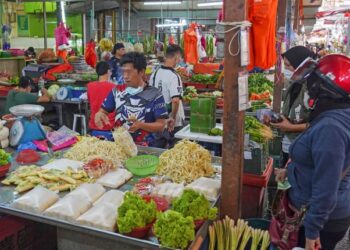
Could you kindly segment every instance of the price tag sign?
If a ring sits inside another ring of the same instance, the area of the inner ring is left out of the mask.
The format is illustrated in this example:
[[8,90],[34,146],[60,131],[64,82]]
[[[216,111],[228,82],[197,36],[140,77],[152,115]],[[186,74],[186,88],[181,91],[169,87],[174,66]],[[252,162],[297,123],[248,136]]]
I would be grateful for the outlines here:
[[239,111],[243,111],[249,108],[250,108],[249,98],[248,83],[248,74],[244,72],[240,72],[242,73],[239,73],[238,82],[238,101]]

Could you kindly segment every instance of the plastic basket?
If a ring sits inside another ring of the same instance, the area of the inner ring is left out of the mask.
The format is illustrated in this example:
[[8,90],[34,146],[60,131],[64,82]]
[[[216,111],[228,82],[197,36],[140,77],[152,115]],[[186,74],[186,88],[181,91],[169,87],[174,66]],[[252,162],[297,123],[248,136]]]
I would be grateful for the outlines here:
[[159,158],[155,156],[149,155],[141,155],[139,156],[133,157],[127,160],[125,165],[127,169],[135,175],[138,176],[147,176],[153,174],[159,164]]

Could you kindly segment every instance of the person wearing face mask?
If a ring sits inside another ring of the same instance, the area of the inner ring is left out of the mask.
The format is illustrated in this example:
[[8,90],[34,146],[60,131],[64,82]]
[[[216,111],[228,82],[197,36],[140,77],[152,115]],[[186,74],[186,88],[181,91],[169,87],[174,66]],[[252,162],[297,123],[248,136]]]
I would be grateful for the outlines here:
[[145,56],[137,52],[131,52],[124,55],[121,60],[120,64],[122,67],[124,80],[127,86],[127,88],[123,91],[118,91],[117,89],[113,89],[106,98],[95,117],[95,122],[98,127],[101,128],[105,125],[110,123],[108,116],[109,113],[116,112],[115,126],[118,127],[123,126],[128,128],[136,144],[144,146],[153,146],[155,140],[154,133],[162,132],[165,126],[165,122],[168,117],[165,101],[160,90],[151,86],[147,86],[144,80],[144,76],[147,64]]
[[309,49],[303,46],[297,46],[290,49],[283,54],[282,55],[284,62],[284,69],[283,73],[285,78],[288,82],[287,90],[283,97],[282,118],[282,122],[276,123],[271,123],[272,126],[278,129],[283,133],[282,146],[282,157],[281,166],[283,167],[287,162],[289,158],[289,147],[299,134],[306,129],[309,112],[305,104],[305,102],[308,98],[306,86],[302,81],[292,81],[291,79],[294,72],[298,67],[306,58],[311,57],[311,59],[314,55]]
[[185,117],[184,110],[182,103],[182,99],[183,89],[181,78],[175,70],[175,68],[180,61],[182,53],[182,49],[177,45],[170,45],[167,49],[165,56],[165,63],[152,74],[150,78],[150,85],[157,88],[161,90],[166,103],[168,112],[170,117],[167,122],[167,128],[161,133],[157,134],[157,138],[155,143],[156,147],[163,148],[169,147],[173,147],[175,143],[175,139],[174,135],[182,128]]
[[344,237],[350,225],[350,105],[350,58],[336,54],[323,57],[318,63],[314,62],[315,67],[307,67],[308,72],[302,73],[300,78],[307,78],[305,85],[309,93],[311,108],[309,127],[295,141],[290,148],[291,159],[286,169],[279,169],[276,174],[277,181],[283,181],[287,177],[291,186],[287,192],[289,203],[298,210],[303,206],[307,208],[299,235],[299,246],[309,250],[319,249],[326,250],[333,250],[338,242]]

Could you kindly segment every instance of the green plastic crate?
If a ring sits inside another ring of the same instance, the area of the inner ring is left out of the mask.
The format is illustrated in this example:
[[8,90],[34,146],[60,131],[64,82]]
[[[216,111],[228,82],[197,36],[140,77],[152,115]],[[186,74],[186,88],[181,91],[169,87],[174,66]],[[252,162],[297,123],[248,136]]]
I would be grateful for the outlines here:
[[215,127],[216,123],[215,117],[216,111],[216,104],[215,99],[211,98],[196,98],[191,101],[191,105],[190,126],[190,132],[208,133],[211,129]]

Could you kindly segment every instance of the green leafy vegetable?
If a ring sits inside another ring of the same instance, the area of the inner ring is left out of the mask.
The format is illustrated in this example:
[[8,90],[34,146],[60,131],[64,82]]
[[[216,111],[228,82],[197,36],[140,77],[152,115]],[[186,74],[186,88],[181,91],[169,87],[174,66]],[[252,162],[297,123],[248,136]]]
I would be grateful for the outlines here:
[[271,93],[273,93],[273,82],[272,82],[268,79],[266,77],[263,73],[257,73],[249,75],[248,79],[248,83],[249,95],[253,94],[251,93],[255,93],[257,94],[262,93],[266,91],[268,91]]
[[125,194],[123,203],[118,209],[118,217],[117,221],[118,229],[120,233],[127,233],[131,232],[134,228],[144,227],[151,223],[155,220],[157,211],[156,209],[156,205],[153,200],[148,203],[138,195],[130,192]]
[[196,74],[191,77],[191,81],[204,84],[216,84],[218,80],[219,76],[218,74],[213,75],[197,74]]
[[254,141],[258,143],[263,143],[273,138],[273,134],[271,128],[261,123],[254,117],[250,116],[246,116],[245,119],[245,133],[250,135],[250,140]]
[[193,220],[191,216],[185,217],[180,213],[172,210],[169,210],[164,213],[159,213],[157,217],[157,221],[154,226],[154,231],[155,235],[159,238],[162,245],[166,247],[185,249],[190,241],[194,240],[195,234],[195,226]]
[[205,196],[191,189],[187,189],[183,192],[182,196],[174,200],[173,205],[173,210],[179,212],[185,216],[185,217],[189,216],[193,217],[194,220],[209,219],[215,219],[217,215],[217,208],[211,208],[211,204],[210,203],[205,197]]
[[3,149],[0,149],[0,167],[6,165],[10,162],[10,156],[11,158],[10,154],[6,153]]

